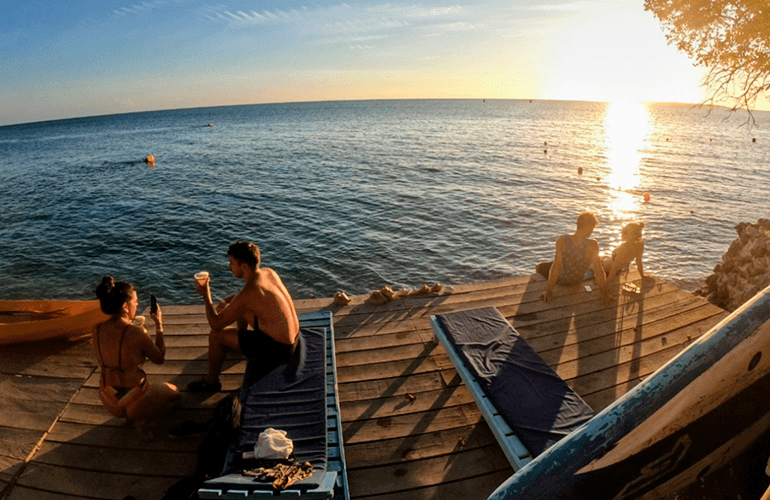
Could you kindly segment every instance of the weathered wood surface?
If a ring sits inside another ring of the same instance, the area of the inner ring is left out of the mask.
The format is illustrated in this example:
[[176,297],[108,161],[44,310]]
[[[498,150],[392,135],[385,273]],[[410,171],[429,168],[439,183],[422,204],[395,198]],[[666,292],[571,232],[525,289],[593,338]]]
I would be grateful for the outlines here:
[[[726,312],[667,283],[648,284],[640,295],[625,294],[619,284],[613,288],[614,304],[603,305],[596,291],[588,293],[581,287],[560,288],[553,303],[539,301],[545,282],[537,275],[449,287],[441,295],[409,295],[379,306],[366,304],[362,295],[343,307],[333,305],[331,298],[296,301],[299,312],[326,310],[334,311],[340,403],[352,498],[392,499],[483,498],[512,473],[506,460],[442,347],[433,342],[429,316],[439,312],[495,305],[546,361],[597,411],[625,393],[725,316]],[[129,494],[140,500],[160,500],[167,488],[194,470],[199,439],[169,441],[163,429],[186,418],[205,422],[221,395],[184,394],[183,407],[158,423],[153,442],[142,442],[136,430],[107,414],[98,399],[98,370],[88,342],[0,347],[0,499],[122,499]],[[171,382],[181,387],[206,372],[208,326],[201,305],[163,307],[168,353],[165,365],[145,365],[151,380]],[[222,379],[224,390],[238,389],[246,362],[236,358],[227,361]],[[622,279],[639,279],[634,273]]]

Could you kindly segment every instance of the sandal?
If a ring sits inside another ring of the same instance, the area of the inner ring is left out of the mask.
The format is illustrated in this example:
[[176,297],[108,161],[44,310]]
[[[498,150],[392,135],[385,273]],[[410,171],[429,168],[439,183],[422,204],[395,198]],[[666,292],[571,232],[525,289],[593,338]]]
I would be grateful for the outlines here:
[[221,389],[221,383],[218,381],[214,383],[207,383],[204,378],[190,382],[187,386],[187,390],[191,392],[219,392]]

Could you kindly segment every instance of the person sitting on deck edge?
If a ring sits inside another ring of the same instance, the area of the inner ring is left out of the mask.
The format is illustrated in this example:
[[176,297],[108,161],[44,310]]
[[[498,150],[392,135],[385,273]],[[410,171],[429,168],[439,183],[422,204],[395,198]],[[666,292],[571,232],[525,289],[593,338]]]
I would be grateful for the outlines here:
[[553,300],[553,291],[557,283],[561,285],[575,285],[588,278],[587,271],[592,267],[596,281],[602,292],[602,300],[605,304],[610,301],[604,269],[600,258],[598,242],[588,238],[598,224],[598,218],[591,212],[584,212],[578,215],[575,233],[571,235],[567,234],[559,236],[556,241],[554,262],[540,263],[536,266],[536,271],[549,279],[545,291],[541,296],[544,301],[549,302]]
[[612,282],[616,276],[622,271],[627,269],[632,261],[635,260],[637,268],[640,278],[644,281],[651,279],[645,276],[643,269],[643,254],[645,246],[644,240],[642,234],[644,227],[644,222],[631,222],[623,227],[621,236],[623,243],[614,250],[610,257],[605,257],[602,262],[607,275],[607,281]]
[[[258,246],[251,242],[238,240],[230,245],[228,252],[229,267],[233,275],[244,280],[245,285],[237,294],[225,298],[214,308],[208,278],[202,283],[197,283],[196,290],[204,299],[208,323],[212,329],[209,336],[208,361],[208,371],[205,378],[191,382],[187,387],[191,392],[216,392],[222,389],[219,379],[227,348],[240,352],[255,363],[262,373],[266,373],[279,364],[288,361],[296,349],[299,333],[299,322],[292,298],[279,276],[273,269],[260,267],[260,252]],[[235,322],[237,327],[230,327]]]
[[168,383],[150,383],[141,365],[148,359],[156,364],[164,364],[166,350],[164,341],[161,308],[150,314],[156,325],[154,343],[143,324],[134,324],[138,305],[137,293],[132,284],[125,282],[116,282],[112,276],[105,276],[95,291],[103,312],[111,317],[93,328],[92,341],[101,371],[99,390],[100,399],[112,415],[135,422],[138,430],[148,439],[153,439],[147,423],[180,404],[181,396],[176,386]]

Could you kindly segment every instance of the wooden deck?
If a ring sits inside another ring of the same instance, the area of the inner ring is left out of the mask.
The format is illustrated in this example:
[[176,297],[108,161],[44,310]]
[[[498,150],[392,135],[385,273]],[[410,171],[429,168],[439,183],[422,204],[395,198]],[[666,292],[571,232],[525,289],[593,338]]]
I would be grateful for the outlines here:
[[[513,472],[442,348],[433,342],[429,316],[433,313],[495,305],[553,368],[597,411],[613,402],[728,314],[702,299],[661,281],[647,287],[641,295],[626,295],[618,285],[613,289],[617,300],[612,306],[601,305],[596,291],[588,293],[581,287],[561,288],[552,304],[538,300],[545,281],[537,275],[490,282],[455,286],[441,295],[413,295],[378,306],[366,304],[362,295],[343,307],[333,306],[331,299],[297,300],[298,312],[332,310],[334,314],[340,398],[351,496],[357,499],[482,499]],[[161,428],[185,419],[206,420],[221,395],[184,394],[183,406],[162,422],[152,443],[140,441],[137,431],[108,415],[98,399],[98,370],[88,342],[42,344],[0,348],[0,499],[60,499],[77,498],[159,500],[172,484],[195,470],[197,439],[170,441]],[[205,374],[208,330],[202,305],[163,307],[168,349],[166,364],[144,366],[152,379],[172,382],[181,387]],[[224,391],[238,389],[246,361],[235,359],[227,361],[222,379]]]

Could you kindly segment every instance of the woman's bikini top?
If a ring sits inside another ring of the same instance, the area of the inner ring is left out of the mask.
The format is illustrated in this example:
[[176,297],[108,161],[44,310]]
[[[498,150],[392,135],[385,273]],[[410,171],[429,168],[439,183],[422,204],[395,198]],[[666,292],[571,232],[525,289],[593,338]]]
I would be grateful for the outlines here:
[[637,240],[625,241],[620,245],[613,250],[611,257],[612,261],[616,260],[621,250],[622,250],[632,245],[637,244],[641,242],[643,242],[641,238]]
[[[121,334],[118,355],[118,366],[110,366],[105,363],[102,351],[100,345],[100,337],[99,333],[101,324],[97,326],[96,337],[97,349],[101,363],[102,371],[101,376],[103,384],[107,385],[105,381],[105,372],[108,370],[119,374],[121,380],[124,380],[122,376],[130,372],[122,368],[122,352],[124,337],[126,332],[131,325],[131,324],[126,325]],[[141,368],[137,367],[135,370],[131,370],[131,372],[140,374],[140,381],[137,385],[141,386],[146,383],[146,376],[144,372]],[[133,387],[125,387],[113,386],[118,392],[122,392],[127,389],[131,389]]]

